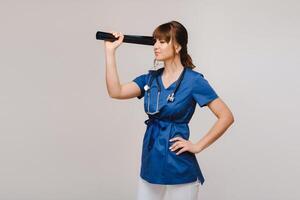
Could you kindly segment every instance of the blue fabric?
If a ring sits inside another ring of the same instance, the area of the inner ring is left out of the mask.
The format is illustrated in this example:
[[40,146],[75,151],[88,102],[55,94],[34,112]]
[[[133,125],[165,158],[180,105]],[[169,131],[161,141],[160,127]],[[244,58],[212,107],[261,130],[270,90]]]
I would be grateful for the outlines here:
[[[144,135],[141,160],[140,176],[144,179],[151,183],[158,184],[179,184],[192,182],[199,180],[202,186],[205,180],[198,163],[195,154],[186,151],[178,155],[176,155],[180,148],[173,152],[168,148],[176,141],[170,142],[169,140],[177,136],[181,137],[188,140],[190,135],[188,123],[192,117],[197,103],[202,108],[219,96],[202,74],[185,66],[186,70],[183,79],[176,93],[174,102],[167,102],[167,97],[174,89],[176,85],[176,81],[166,88],[163,85],[161,77],[164,68],[158,69],[158,81],[161,86],[161,92],[159,100],[159,113],[154,115],[148,115],[148,119],[144,122],[147,126],[146,131]],[[138,98],[144,97],[144,110],[147,111],[148,101],[144,87],[149,81],[151,73],[150,70],[147,74],[143,74],[137,77],[133,81],[138,85],[141,90],[141,94]],[[151,86],[150,95],[150,111],[152,112],[156,110],[157,84],[154,78]]]
[[148,75],[149,74],[143,74],[139,76],[134,79],[133,81],[137,83],[141,91],[141,95],[136,98],[141,99],[144,95],[145,92],[144,87],[146,83],[146,79]]
[[208,81],[204,78],[203,74],[199,73],[198,75],[197,73],[195,80],[194,78],[193,89],[192,94],[195,101],[202,107],[206,106],[207,104],[213,100],[218,97],[218,96],[214,90],[210,85]]

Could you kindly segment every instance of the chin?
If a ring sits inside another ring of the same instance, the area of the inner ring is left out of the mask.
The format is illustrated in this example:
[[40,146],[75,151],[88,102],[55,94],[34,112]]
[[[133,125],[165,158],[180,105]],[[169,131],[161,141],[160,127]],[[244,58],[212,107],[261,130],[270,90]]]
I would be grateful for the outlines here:
[[159,56],[155,56],[156,60],[160,61],[164,61],[166,59],[164,59]]

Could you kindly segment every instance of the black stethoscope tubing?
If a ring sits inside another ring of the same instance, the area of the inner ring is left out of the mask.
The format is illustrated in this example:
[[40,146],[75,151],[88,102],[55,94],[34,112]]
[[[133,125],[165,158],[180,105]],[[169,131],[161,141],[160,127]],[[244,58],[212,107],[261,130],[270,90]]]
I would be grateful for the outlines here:
[[[156,104],[157,106],[156,111],[154,113],[150,113],[149,110],[149,104],[150,106],[149,98],[148,99],[148,113],[150,114],[154,114],[158,112],[158,105],[159,97],[161,90],[161,86],[158,81],[158,77],[159,73],[154,73],[153,76],[152,74],[148,83],[145,87],[145,89],[147,93],[148,97],[150,96],[149,91],[151,88],[152,83],[154,78],[156,79],[156,82],[158,87],[157,104]],[[168,95],[167,100],[167,102],[173,102],[175,97],[174,96],[181,83],[183,79],[183,76],[186,70],[185,66],[184,69],[180,76],[178,82],[177,80],[176,86],[172,93]]]

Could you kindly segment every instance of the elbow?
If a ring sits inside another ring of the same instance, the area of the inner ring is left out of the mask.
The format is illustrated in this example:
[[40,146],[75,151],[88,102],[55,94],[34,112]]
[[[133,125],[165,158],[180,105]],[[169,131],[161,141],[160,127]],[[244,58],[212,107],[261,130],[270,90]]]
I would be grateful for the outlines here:
[[114,99],[118,99],[118,95],[113,93],[108,93],[110,98]]
[[234,117],[232,113],[229,114],[229,116],[228,114],[226,118],[230,126],[231,125],[234,123]]
[[235,116],[231,115],[230,120],[230,125],[234,123],[234,117]]
[[229,125],[232,125],[234,122],[235,121],[232,111],[228,109],[227,113],[226,111],[225,114],[226,120],[228,121]]
[[221,119],[227,123],[228,125],[229,126],[233,124],[235,119],[234,118],[233,114],[230,112],[222,115],[221,115],[219,119]]
[[112,89],[109,89],[109,87],[107,91],[109,96],[109,97],[115,99],[120,99],[121,97],[121,88],[115,89],[116,88]]

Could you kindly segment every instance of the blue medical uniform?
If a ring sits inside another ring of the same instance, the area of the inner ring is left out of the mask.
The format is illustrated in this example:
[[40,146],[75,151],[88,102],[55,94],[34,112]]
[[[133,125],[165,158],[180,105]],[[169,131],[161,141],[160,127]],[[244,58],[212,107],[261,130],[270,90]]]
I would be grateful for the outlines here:
[[[195,154],[188,151],[186,151],[178,155],[175,154],[182,148],[172,151],[168,148],[177,141],[168,141],[177,136],[184,138],[185,140],[189,140],[189,128],[188,124],[195,110],[197,102],[200,107],[204,107],[210,102],[218,97],[216,92],[200,72],[195,71],[188,67],[185,67],[185,72],[182,81],[175,94],[175,100],[172,102],[167,102],[167,97],[174,89],[178,80],[174,82],[166,88],[163,85],[161,76],[164,68],[158,69],[158,82],[161,87],[161,91],[159,101],[159,112],[153,116],[148,114],[148,119],[144,122],[147,126],[143,141],[141,161],[140,176],[145,180],[151,183],[158,184],[165,184],[169,185],[187,183],[199,180],[202,186],[205,180],[198,163]],[[152,73],[148,72],[137,77],[133,80],[139,87],[141,91],[141,95],[136,98],[140,99],[144,96],[144,110],[146,111],[148,107],[148,99],[144,87],[148,82]],[[149,107],[151,112],[155,112],[156,107],[158,87],[155,78],[152,82],[150,92],[150,103]]]

